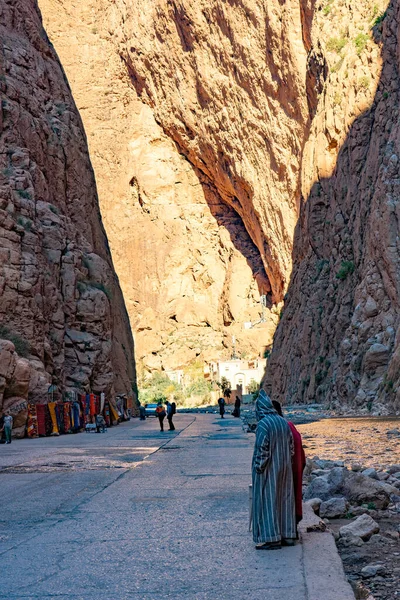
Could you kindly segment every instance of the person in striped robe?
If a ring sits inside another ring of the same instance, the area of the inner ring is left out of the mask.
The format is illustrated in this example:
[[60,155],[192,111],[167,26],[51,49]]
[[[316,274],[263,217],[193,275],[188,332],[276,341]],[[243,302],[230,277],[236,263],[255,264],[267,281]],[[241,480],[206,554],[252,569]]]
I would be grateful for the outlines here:
[[252,464],[253,502],[252,518],[253,538],[257,549],[277,549],[284,545],[294,545],[296,537],[295,503],[292,466],[292,458],[294,450],[292,434],[289,426],[285,419],[278,415],[265,391],[261,389],[256,404],[257,430]]

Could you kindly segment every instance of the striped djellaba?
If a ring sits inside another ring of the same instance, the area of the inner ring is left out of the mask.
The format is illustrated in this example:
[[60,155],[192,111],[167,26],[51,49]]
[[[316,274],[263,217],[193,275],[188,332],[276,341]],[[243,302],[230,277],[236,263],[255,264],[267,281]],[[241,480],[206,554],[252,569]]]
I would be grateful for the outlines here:
[[278,415],[265,391],[261,389],[256,404],[256,416],[258,420],[252,466],[253,498],[253,539],[256,544],[278,542],[284,539],[296,539],[295,505],[292,466],[293,440],[290,428],[285,419]]

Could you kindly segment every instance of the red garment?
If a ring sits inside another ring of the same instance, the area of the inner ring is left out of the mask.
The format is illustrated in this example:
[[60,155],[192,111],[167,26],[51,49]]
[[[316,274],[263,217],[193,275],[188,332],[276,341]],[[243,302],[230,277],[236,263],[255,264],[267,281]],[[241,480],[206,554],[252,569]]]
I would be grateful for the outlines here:
[[305,454],[303,448],[301,435],[292,422],[287,422],[292,432],[294,443],[294,454],[292,462],[295,497],[296,517],[296,521],[299,522],[302,518],[302,483],[303,473],[306,463]]
[[64,405],[64,423],[65,433],[70,433],[71,431],[71,403],[69,402],[65,402]]
[[93,416],[96,414],[96,400],[94,394],[90,394],[90,415]]
[[45,436],[46,434],[45,417],[45,408],[46,408],[44,404],[37,404],[36,406],[37,420],[37,427],[38,435],[41,436]]

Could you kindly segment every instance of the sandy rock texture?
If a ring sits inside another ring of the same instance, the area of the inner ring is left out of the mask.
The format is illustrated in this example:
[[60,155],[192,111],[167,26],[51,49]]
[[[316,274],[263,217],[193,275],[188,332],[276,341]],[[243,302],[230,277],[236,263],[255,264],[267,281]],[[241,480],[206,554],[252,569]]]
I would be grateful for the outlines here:
[[126,311],[100,217],[95,183],[82,124],[59,60],[43,29],[37,3],[33,0],[5,0],[0,7],[0,226],[0,413],[6,408],[13,412],[16,426],[21,410],[26,410],[26,400],[46,400],[49,383],[54,383],[60,389],[131,392],[135,382],[132,336]]
[[306,94],[306,73],[307,53],[303,43],[301,8],[297,0],[286,3],[255,1],[222,4],[216,1],[174,2],[135,0],[124,2],[62,0],[39,0],[46,27],[66,69],[86,130],[99,188],[102,213],[135,335],[137,358],[149,369],[170,368],[199,357],[216,357],[230,350],[232,333],[236,336],[241,351],[258,352],[270,344],[280,313],[266,310],[267,324],[245,331],[243,322],[260,320],[259,294],[267,294],[269,304],[281,301],[290,277],[292,239],[300,202],[300,161],[309,115]]

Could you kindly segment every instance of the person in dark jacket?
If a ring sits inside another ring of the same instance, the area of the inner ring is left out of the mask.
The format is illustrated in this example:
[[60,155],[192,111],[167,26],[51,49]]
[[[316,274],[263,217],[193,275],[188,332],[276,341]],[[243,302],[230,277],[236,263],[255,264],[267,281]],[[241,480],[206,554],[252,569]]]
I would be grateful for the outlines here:
[[234,410],[232,413],[233,416],[239,418],[240,416],[240,412],[241,402],[239,397],[237,395],[236,397],[234,406]]
[[160,402],[159,402],[156,408],[156,416],[158,417],[160,426],[160,431],[162,432],[164,431],[164,427],[163,424],[166,414],[166,412],[162,403]]
[[224,418],[225,408],[225,399],[222,397],[221,396],[218,400],[219,410],[221,418]]
[[173,415],[174,415],[176,411],[175,406],[176,406],[174,402],[172,403],[171,404],[168,400],[166,404],[167,406],[167,418],[169,425],[169,430],[174,432],[175,428],[173,422]]

